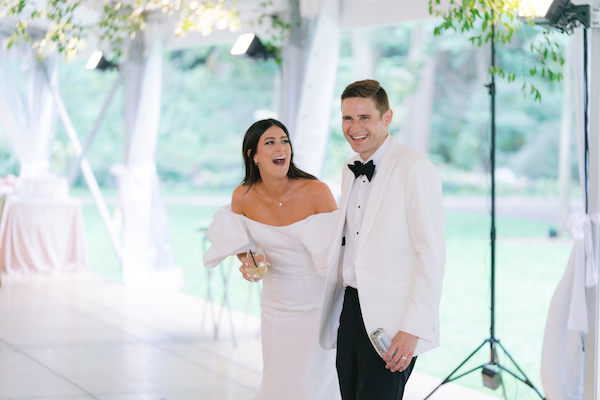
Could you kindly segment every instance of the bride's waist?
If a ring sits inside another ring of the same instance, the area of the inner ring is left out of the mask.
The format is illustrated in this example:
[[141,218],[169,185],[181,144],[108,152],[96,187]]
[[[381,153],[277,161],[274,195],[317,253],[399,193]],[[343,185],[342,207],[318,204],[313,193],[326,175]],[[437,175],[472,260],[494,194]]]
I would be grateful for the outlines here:
[[303,279],[312,278],[317,275],[314,266],[310,265],[288,265],[284,266],[278,265],[272,266],[268,269],[266,278],[270,276],[273,279],[281,279],[285,280],[296,279]]

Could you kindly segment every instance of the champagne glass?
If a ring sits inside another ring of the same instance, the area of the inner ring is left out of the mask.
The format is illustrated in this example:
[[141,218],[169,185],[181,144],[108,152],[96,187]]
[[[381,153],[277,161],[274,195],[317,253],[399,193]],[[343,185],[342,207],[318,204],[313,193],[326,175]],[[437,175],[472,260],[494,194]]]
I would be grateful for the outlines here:
[[249,250],[247,253],[246,258],[248,262],[248,266],[245,267],[246,271],[252,279],[259,280],[263,278],[267,272],[268,266],[266,255],[263,248],[259,246],[255,251]]

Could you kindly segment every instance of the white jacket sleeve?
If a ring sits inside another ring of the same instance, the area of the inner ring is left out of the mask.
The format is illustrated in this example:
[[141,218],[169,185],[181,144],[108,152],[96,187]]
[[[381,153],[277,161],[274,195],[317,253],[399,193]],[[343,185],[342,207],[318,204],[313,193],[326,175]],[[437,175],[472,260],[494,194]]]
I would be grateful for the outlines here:
[[409,218],[409,226],[412,243],[419,256],[415,266],[410,298],[403,319],[402,326],[406,331],[429,341],[433,340],[436,334],[432,328],[439,324],[439,309],[445,265],[446,253],[444,234],[445,220],[442,196],[442,187],[440,179],[434,166],[428,161],[417,161],[412,165],[408,174],[407,185],[411,190],[407,192],[407,214]]

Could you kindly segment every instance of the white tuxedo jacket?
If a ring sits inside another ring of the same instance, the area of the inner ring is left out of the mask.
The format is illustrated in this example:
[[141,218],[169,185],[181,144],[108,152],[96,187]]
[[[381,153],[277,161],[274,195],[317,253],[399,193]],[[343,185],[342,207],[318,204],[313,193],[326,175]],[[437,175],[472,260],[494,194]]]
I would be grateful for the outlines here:
[[[355,262],[358,295],[367,334],[378,328],[384,328],[391,339],[400,330],[419,337],[415,355],[421,354],[439,345],[439,308],[446,257],[444,234],[445,220],[442,199],[442,186],[436,168],[424,155],[392,138],[373,179],[373,183],[364,214]],[[340,205],[340,215],[335,232],[334,241],[327,259],[326,287],[320,327],[320,340],[323,347],[329,349],[335,347],[344,294],[342,275],[343,248],[342,244],[349,193],[355,180],[354,174],[345,166],[343,172],[342,191]],[[357,155],[347,162],[351,163],[361,158]]]

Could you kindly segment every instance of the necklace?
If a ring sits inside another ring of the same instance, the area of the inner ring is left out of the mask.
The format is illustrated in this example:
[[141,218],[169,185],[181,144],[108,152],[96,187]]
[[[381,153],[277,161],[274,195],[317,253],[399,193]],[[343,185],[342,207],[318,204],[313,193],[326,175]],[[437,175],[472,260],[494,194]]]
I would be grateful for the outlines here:
[[261,184],[263,188],[263,189],[271,199],[277,203],[278,203],[279,206],[282,206],[283,202],[283,201],[289,190],[290,186],[290,181],[288,181],[288,186],[285,193],[282,198],[281,201],[282,202],[277,202],[269,193],[264,186],[263,182],[261,180]]

